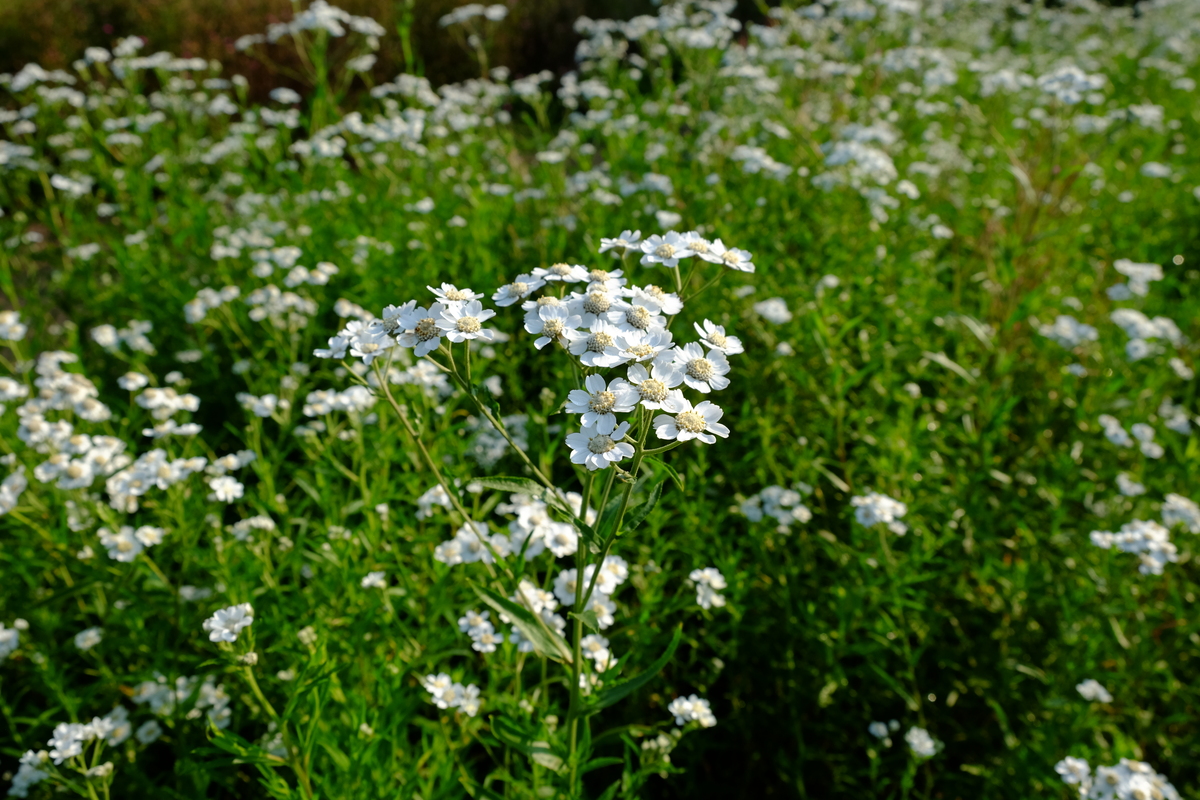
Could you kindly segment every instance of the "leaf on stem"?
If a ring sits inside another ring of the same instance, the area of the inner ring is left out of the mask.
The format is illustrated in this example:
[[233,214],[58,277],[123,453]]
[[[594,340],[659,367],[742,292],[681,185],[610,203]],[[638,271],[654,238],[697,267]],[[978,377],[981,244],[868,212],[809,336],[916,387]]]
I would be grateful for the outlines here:
[[648,499],[628,513],[624,527],[628,531],[633,531],[643,522],[648,515],[656,506],[662,494],[662,488],[665,481],[659,481],[652,489]]
[[662,670],[672,657],[682,638],[682,626],[678,626],[666,652],[648,667],[645,671],[634,677],[623,681],[611,684],[597,691],[583,709],[582,715],[587,716],[596,713],[605,708],[614,704],[648,683]]
[[482,601],[496,611],[509,617],[520,632],[522,636],[529,640],[539,654],[561,663],[571,663],[573,659],[570,647],[563,637],[548,627],[545,622],[526,608],[483,587],[475,586],[474,589]]
[[669,476],[680,491],[684,491],[684,483],[678,472],[671,467],[664,461],[658,457],[646,456],[645,461],[650,463],[657,470],[661,470]]

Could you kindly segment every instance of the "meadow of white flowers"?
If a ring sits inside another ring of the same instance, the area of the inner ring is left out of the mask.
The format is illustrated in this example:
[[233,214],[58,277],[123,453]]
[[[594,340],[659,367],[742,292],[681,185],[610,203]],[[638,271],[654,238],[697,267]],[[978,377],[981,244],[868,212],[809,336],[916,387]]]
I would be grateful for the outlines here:
[[455,85],[372,74],[385,28],[318,0],[235,47],[267,64],[289,47],[305,69],[255,104],[244,79],[203,60],[145,53],[137,36],[87,49],[69,72],[30,65],[0,81],[0,768],[9,796],[314,798],[981,797],[1171,800],[1200,790],[1200,576],[1193,562],[1200,522],[1195,363],[1200,325],[1200,169],[1191,152],[1200,123],[1200,3],[1158,0],[1119,10],[1077,0],[1050,7],[997,0],[843,0],[763,9],[759,22],[739,22],[732,0],[680,0],[630,20],[579,19],[576,71],[516,76],[489,61],[488,37],[508,19],[508,6],[468,4],[445,16],[481,77]]

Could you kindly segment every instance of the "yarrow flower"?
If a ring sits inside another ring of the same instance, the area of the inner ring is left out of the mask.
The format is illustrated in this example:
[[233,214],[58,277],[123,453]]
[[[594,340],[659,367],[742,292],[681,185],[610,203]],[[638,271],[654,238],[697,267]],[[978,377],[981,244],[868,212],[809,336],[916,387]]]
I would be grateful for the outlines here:
[[218,610],[208,619],[202,624],[203,630],[208,631],[210,642],[235,642],[240,632],[251,625],[254,620],[254,614],[252,606],[248,603],[242,603]]
[[637,391],[627,382],[618,377],[607,383],[601,375],[592,375],[585,377],[585,390],[571,390],[565,408],[570,413],[582,415],[581,422],[584,427],[593,426],[600,433],[605,435],[612,434],[616,426],[616,413],[630,413],[639,401],[640,397]]
[[941,743],[935,740],[926,729],[914,726],[906,733],[904,738],[914,755],[921,759],[932,758],[941,748]]
[[726,580],[720,571],[715,568],[710,567],[702,569],[695,569],[689,574],[689,578],[695,583],[697,591],[697,603],[701,608],[708,609],[725,606],[726,598],[718,592],[727,587]]
[[629,430],[629,423],[625,422],[603,434],[597,425],[583,425],[580,431],[567,436],[566,443],[571,449],[570,456],[572,463],[585,465],[590,470],[597,470],[606,468],[612,464],[633,456],[635,451],[633,445],[622,441]]
[[906,525],[898,520],[907,513],[907,506],[903,503],[885,495],[875,492],[871,492],[866,495],[853,497],[850,504],[855,508],[855,520],[867,527],[883,524],[894,533],[901,536],[905,535],[908,529]]
[[653,424],[657,438],[682,442],[695,439],[708,444],[715,443],[717,435],[725,439],[729,434],[729,428],[719,422],[724,412],[720,407],[706,400],[695,406],[676,389],[671,391],[662,408],[669,413],[655,417]]
[[1076,689],[1083,698],[1090,701],[1096,701],[1104,703],[1111,703],[1113,699],[1112,695],[1106,690],[1104,686],[1094,679],[1088,679],[1076,685]]
[[697,722],[701,727],[708,728],[717,725],[717,720],[711,709],[709,701],[693,694],[686,698],[680,697],[673,700],[668,706],[668,713],[673,714],[676,725],[683,726],[693,721]]

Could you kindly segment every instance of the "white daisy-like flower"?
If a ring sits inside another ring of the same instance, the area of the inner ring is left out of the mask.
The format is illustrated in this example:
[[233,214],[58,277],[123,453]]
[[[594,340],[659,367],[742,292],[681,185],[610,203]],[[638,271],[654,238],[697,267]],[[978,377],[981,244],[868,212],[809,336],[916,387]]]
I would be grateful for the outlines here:
[[629,430],[629,423],[622,423],[608,434],[603,434],[594,426],[584,426],[579,432],[567,435],[566,442],[571,449],[570,459],[573,463],[586,465],[591,471],[607,468],[610,464],[634,456],[634,447],[630,444],[621,441]]
[[636,231],[624,230],[618,237],[612,238],[602,238],[599,251],[601,253],[617,250],[622,251],[613,254],[618,256],[623,255],[624,250],[638,247],[641,240],[641,234],[640,230]]
[[624,330],[632,330],[647,331],[664,329],[666,324],[666,317],[661,314],[661,307],[659,303],[651,298],[643,296],[633,297],[630,302],[622,304],[622,315],[616,323]]
[[615,413],[627,413],[633,410],[640,399],[638,391],[625,381],[617,377],[607,384],[601,375],[590,375],[585,378],[585,390],[576,389],[570,392],[565,408],[569,413],[582,414],[581,424],[586,427],[593,426],[602,434],[611,434],[617,426]]
[[526,298],[533,292],[545,285],[545,281],[530,274],[521,274],[514,281],[501,287],[493,294],[492,299],[495,304],[500,307],[510,306]]
[[454,304],[444,309],[437,324],[445,333],[446,338],[453,342],[461,342],[472,339],[479,339],[483,341],[494,341],[496,332],[494,330],[483,328],[482,323],[497,314],[494,310],[484,309],[478,300],[472,300],[467,302]]
[[708,393],[714,389],[721,390],[729,386],[729,379],[725,377],[730,368],[724,353],[715,350],[709,351],[706,355],[698,343],[690,343],[680,348],[678,346],[674,352],[674,362],[683,372],[685,383],[690,387],[703,393]]
[[641,265],[661,264],[667,267],[675,267],[680,259],[693,256],[694,252],[689,249],[687,242],[679,233],[672,231],[663,236],[655,234],[640,243],[641,250],[644,254],[640,260]]
[[588,291],[600,290],[612,293],[620,293],[628,282],[620,269],[608,271],[596,268],[588,271]]
[[654,421],[655,432],[659,439],[685,441],[696,439],[709,444],[715,443],[716,436],[727,437],[730,430],[718,421],[723,415],[723,410],[709,401],[703,401],[695,407],[685,398],[680,390],[673,390],[662,407],[670,413],[657,416]]
[[735,248],[727,248],[719,238],[710,244],[707,252],[697,253],[699,257],[711,263],[722,264],[730,269],[750,273],[755,272],[755,267],[752,261],[752,255],[747,251]]
[[442,283],[439,289],[431,286],[426,287],[438,297],[440,302],[446,305],[452,305],[458,303],[464,303],[481,299],[485,296],[470,289],[459,289],[453,285],[448,283]]
[[254,612],[252,606],[247,602],[217,610],[209,619],[205,620],[202,626],[204,630],[208,632],[210,641],[215,642],[235,642],[241,631],[251,625],[254,620]]
[[582,326],[582,320],[578,315],[572,314],[566,305],[542,305],[536,308],[536,317],[526,317],[525,328],[529,333],[539,335],[533,344],[540,350],[555,340],[564,347],[569,346],[569,333],[578,333],[578,328]]
[[361,580],[360,584],[362,588],[387,588],[386,572],[382,571],[371,571]]
[[700,336],[703,344],[713,350],[719,351],[728,355],[739,354],[745,351],[739,338],[726,335],[724,327],[713,323],[707,319],[702,323],[694,323],[694,328]]
[[668,292],[656,285],[651,284],[641,287],[632,287],[624,293],[629,298],[643,297],[654,301],[659,305],[662,313],[671,316],[677,315],[683,309],[683,303],[677,294]]
[[539,318],[539,312],[542,307],[554,307],[561,306],[565,307],[569,304],[569,299],[563,299],[553,295],[544,295],[534,299],[525,300],[521,305],[522,310],[525,311],[524,321],[527,325]]
[[341,359],[345,357],[350,342],[349,338],[340,335],[328,338],[328,348],[316,348],[313,352],[314,357],[328,359]]
[[617,347],[622,358],[628,361],[643,362],[658,360],[660,355],[673,347],[673,334],[668,330],[662,329],[648,331],[632,330],[623,331],[617,338]]
[[710,241],[706,239],[697,231],[689,231],[681,235],[689,250],[696,256],[703,258],[709,253],[712,245]]
[[385,332],[393,337],[404,330],[403,319],[406,314],[416,309],[416,300],[411,300],[399,306],[392,304],[385,306],[380,317],[380,321]]
[[652,364],[649,371],[643,364],[637,363],[631,365],[628,371],[628,379],[637,393],[643,406],[652,410],[667,410],[664,404],[669,402],[671,390],[683,382],[682,372],[669,361],[657,361]]
[[572,354],[578,356],[584,365],[601,368],[610,368],[625,362],[616,344],[621,331],[610,323],[599,321],[590,332],[578,331],[573,332],[568,330],[565,334],[570,342],[569,349]]
[[580,316],[584,327],[591,327],[598,321],[605,321],[615,324],[624,318],[622,311],[624,302],[619,296],[602,288],[591,289],[585,294],[573,294],[569,302],[572,314]]
[[399,317],[399,327],[405,331],[395,339],[400,346],[413,349],[416,356],[422,357],[437,349],[445,332],[438,324],[446,307],[440,303],[433,303],[428,308],[416,307],[407,310]]
[[558,263],[546,268],[536,268],[532,271],[532,275],[547,282],[559,281],[567,283],[577,283],[586,281],[588,277],[588,270],[581,265],[570,265],[563,263]]

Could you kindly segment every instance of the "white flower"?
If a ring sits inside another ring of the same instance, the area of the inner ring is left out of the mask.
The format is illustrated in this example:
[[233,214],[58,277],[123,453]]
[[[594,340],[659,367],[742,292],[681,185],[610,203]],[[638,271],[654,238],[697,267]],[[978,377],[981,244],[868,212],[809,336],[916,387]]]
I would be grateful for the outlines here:
[[792,315],[787,306],[786,301],[778,297],[773,297],[755,304],[753,308],[755,312],[768,321],[778,325],[785,324],[791,321]]
[[869,527],[879,524],[885,524],[892,532],[902,536],[907,533],[907,526],[898,520],[907,513],[907,505],[888,496],[875,492],[871,492],[866,495],[853,497],[850,504],[855,508],[855,518],[860,524]]
[[433,303],[427,308],[410,308],[401,313],[397,321],[398,327],[405,330],[397,338],[397,343],[402,347],[413,348],[416,356],[423,357],[439,347],[444,331],[438,324],[446,307],[440,303]]
[[582,414],[581,424],[586,427],[591,425],[601,434],[611,434],[617,425],[615,413],[627,413],[632,411],[640,399],[638,392],[624,380],[617,378],[608,383],[600,375],[590,375],[585,378],[585,390],[571,390],[565,408],[569,413]]
[[101,628],[97,627],[91,627],[75,635],[74,640],[75,646],[82,651],[88,650],[99,644],[103,636],[103,632]]
[[670,331],[664,329],[640,330],[624,330],[617,338],[616,343],[620,357],[626,361],[643,362],[655,360],[664,352],[672,348],[673,344],[673,336]]
[[624,319],[620,306],[620,299],[611,292],[602,287],[589,288],[586,294],[573,293],[569,302],[569,307],[572,313],[580,316],[583,326],[593,328],[600,321],[616,324]]
[[872,721],[868,727],[868,732],[873,736],[879,739],[883,740],[888,738],[889,730],[886,723],[879,721]]
[[940,748],[939,744],[925,729],[914,726],[905,735],[905,740],[914,754],[919,758],[929,758],[936,754]]
[[674,364],[682,371],[684,382],[691,388],[706,394],[715,389],[721,390],[729,386],[729,379],[724,376],[731,370],[724,353],[716,350],[710,351],[706,355],[699,343],[689,343],[681,348],[677,347],[674,352]]
[[1200,507],[1193,501],[1176,493],[1170,493],[1165,496],[1161,512],[1162,523],[1165,527],[1170,528],[1182,523],[1192,534],[1200,533]]
[[597,634],[590,634],[580,639],[581,651],[584,657],[590,659],[599,664],[608,662],[611,658],[611,654],[608,648],[609,640],[606,638]]
[[612,238],[602,238],[599,252],[603,253],[614,250],[621,250],[621,253],[614,253],[614,255],[623,255],[624,250],[638,247],[641,240],[641,231],[636,231],[624,230],[618,237]]
[[526,298],[533,292],[545,285],[545,280],[528,274],[518,275],[513,282],[503,286],[493,294],[492,300],[498,307],[505,307],[510,306]]
[[444,309],[437,324],[445,333],[446,338],[453,342],[461,342],[472,339],[478,339],[484,341],[494,341],[496,333],[494,330],[483,328],[482,323],[497,314],[494,310],[484,309],[479,301],[473,300],[460,304],[454,304]]
[[717,325],[706,319],[703,323],[694,323],[694,327],[705,346],[728,355],[740,354],[745,351],[739,337],[727,336],[723,326]]
[[140,373],[131,371],[118,378],[117,383],[120,388],[129,391],[137,391],[148,385],[149,381],[147,377]]
[[1091,775],[1090,765],[1085,759],[1068,756],[1055,765],[1055,770],[1069,786],[1078,784],[1086,786],[1090,783]]
[[704,728],[713,727],[718,723],[712,711],[708,701],[693,694],[686,698],[680,697],[672,701],[667,708],[668,712],[674,716],[676,725],[682,726],[691,721],[696,721]]
[[644,265],[661,264],[667,267],[677,267],[679,259],[690,257],[696,254],[688,246],[687,240],[677,232],[672,231],[663,236],[655,234],[640,243],[641,250],[644,254],[639,262]]
[[696,584],[697,592],[697,604],[706,609],[725,606],[726,601],[724,597],[718,592],[728,586],[721,572],[715,568],[696,569],[689,574],[689,578]]
[[747,251],[735,248],[729,248],[718,238],[709,245],[706,252],[697,252],[700,258],[712,263],[722,264],[730,269],[750,273],[755,272],[755,266],[752,262],[752,255]]
[[568,346],[570,334],[578,334],[577,329],[583,324],[580,317],[571,313],[566,304],[560,305],[537,305],[536,316],[526,316],[525,329],[532,334],[540,334],[534,343],[536,348],[540,350],[552,342],[557,342],[564,347]]
[[650,300],[658,305],[662,313],[671,316],[677,315],[683,309],[683,303],[677,294],[668,292],[655,285],[652,284],[640,287],[631,287],[624,292],[628,298],[641,298]]
[[470,289],[459,289],[451,284],[446,283],[442,283],[438,290],[428,285],[427,288],[437,296],[443,305],[449,306],[458,303],[465,303],[483,298],[483,294],[477,293]]
[[221,476],[209,479],[208,483],[212,491],[211,498],[221,502],[230,503],[242,497],[244,493],[244,485],[231,476]]
[[1076,685],[1076,689],[1085,700],[1102,702],[1103,703],[1111,703],[1113,698],[1103,685],[1094,679],[1088,679]]
[[593,471],[605,468],[611,464],[633,456],[634,452],[633,445],[621,441],[629,431],[629,423],[622,423],[608,433],[601,433],[596,426],[584,425],[580,431],[566,436],[566,443],[571,449],[570,456],[572,463],[583,464]]
[[628,371],[628,379],[638,394],[641,404],[648,409],[654,410],[665,409],[670,400],[671,390],[683,383],[683,373],[671,362],[660,360],[653,363],[649,372],[644,365],[638,363],[632,364]]
[[203,630],[208,631],[210,642],[235,642],[240,632],[251,625],[254,620],[254,612],[252,606],[248,603],[243,603],[218,610],[202,624]]
[[152,743],[161,737],[162,733],[162,729],[158,722],[154,720],[150,720],[139,727],[136,732],[135,736],[140,744],[147,745]]
[[347,337],[340,336],[329,337],[328,342],[329,348],[318,348],[313,351],[314,356],[318,358],[335,359],[339,360],[345,357],[350,341]]
[[624,362],[617,344],[621,331],[611,324],[600,320],[593,327],[591,332],[573,331],[564,331],[570,343],[569,349],[572,354],[578,356],[584,365],[601,368],[610,368]]
[[387,588],[386,572],[382,571],[370,571],[361,581],[362,588]]
[[729,434],[729,429],[718,421],[723,415],[723,409],[706,400],[693,407],[690,401],[683,397],[682,392],[676,389],[671,392],[663,407],[669,414],[659,415],[654,420],[654,427],[658,439],[684,441],[696,439],[709,444],[715,443],[717,435],[725,439]]
[[563,263],[558,263],[546,268],[535,268],[532,272],[533,276],[548,282],[559,281],[570,283],[578,283],[588,280],[588,271],[585,267],[578,265],[570,265]]

